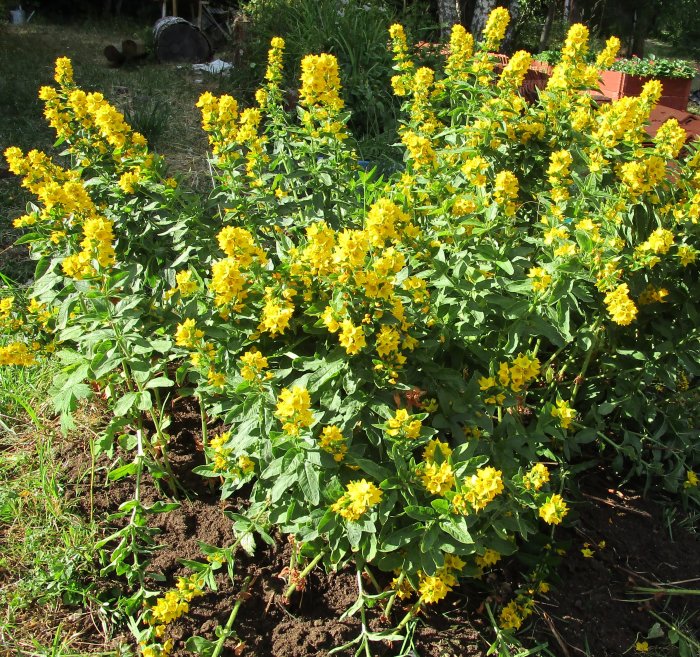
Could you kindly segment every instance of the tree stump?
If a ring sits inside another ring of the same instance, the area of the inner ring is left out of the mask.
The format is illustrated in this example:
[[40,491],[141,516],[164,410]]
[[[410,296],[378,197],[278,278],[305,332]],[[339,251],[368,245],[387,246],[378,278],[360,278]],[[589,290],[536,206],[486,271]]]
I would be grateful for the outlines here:
[[161,62],[187,62],[198,63],[205,62],[211,59],[212,49],[207,37],[194,25],[182,18],[173,16],[168,16],[158,20],[154,26],[154,43],[156,58]]

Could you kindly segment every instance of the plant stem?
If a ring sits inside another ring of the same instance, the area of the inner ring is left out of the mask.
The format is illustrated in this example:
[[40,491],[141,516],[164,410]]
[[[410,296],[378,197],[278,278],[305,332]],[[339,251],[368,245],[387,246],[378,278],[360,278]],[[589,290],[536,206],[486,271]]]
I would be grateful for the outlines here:
[[574,388],[571,395],[570,402],[574,403],[581,384],[583,381],[593,355],[597,348],[598,343],[598,339],[596,335],[597,330],[600,324],[600,319],[597,319],[592,328],[593,338],[593,342],[587,352],[584,361],[582,368],[575,380]]
[[208,443],[208,437],[207,420],[206,413],[201,396],[197,396],[200,408],[201,425],[202,441],[202,446],[204,454],[205,462],[207,465],[209,462],[208,456],[206,450]]
[[375,589],[378,594],[382,593],[382,589],[375,577],[367,565],[365,565],[363,570],[364,570]]
[[219,657],[223,650],[226,639],[230,636],[232,627],[239,610],[253,578],[250,575],[245,578],[240,592],[222,633],[217,642],[211,657]]
[[325,554],[324,552],[319,552],[297,577],[297,581],[290,584],[286,591],[285,590],[284,598],[289,598],[294,591],[296,590],[298,582],[302,581],[313,569],[319,562]]
[[397,592],[401,587],[405,578],[405,572],[402,570],[397,580],[394,593],[390,597],[385,609],[384,614],[388,619],[396,598],[397,596]]
[[404,617],[401,621],[397,627],[397,631],[402,629],[416,614],[420,607],[420,598],[411,608]]
[[368,642],[366,638],[367,633],[367,627],[364,600],[364,594],[362,584],[362,577],[361,573],[364,568],[358,568],[356,572],[356,576],[359,596],[362,601],[362,604],[360,608],[361,622],[361,631],[363,638],[362,643],[365,650],[366,657],[371,657]]

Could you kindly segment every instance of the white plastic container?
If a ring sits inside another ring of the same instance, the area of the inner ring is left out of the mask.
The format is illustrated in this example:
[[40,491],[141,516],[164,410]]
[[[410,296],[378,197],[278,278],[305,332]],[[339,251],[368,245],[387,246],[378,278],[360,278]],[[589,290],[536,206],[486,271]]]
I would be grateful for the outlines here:
[[21,6],[17,9],[10,9],[10,20],[11,24],[16,25],[20,25],[26,23],[26,13],[24,9],[23,10]]

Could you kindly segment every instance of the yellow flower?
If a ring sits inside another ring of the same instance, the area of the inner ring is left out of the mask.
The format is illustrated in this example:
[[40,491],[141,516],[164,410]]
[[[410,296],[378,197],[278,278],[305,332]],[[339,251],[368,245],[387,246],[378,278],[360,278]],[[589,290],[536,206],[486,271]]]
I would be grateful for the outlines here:
[[521,627],[523,620],[519,606],[516,600],[513,600],[501,610],[500,617],[500,628],[516,630]]
[[285,332],[293,315],[295,308],[293,304],[285,300],[279,301],[271,296],[268,296],[262,314],[261,321],[258,328],[261,332],[269,332],[272,337]]
[[557,400],[556,405],[551,412],[552,417],[559,418],[560,424],[562,428],[567,429],[570,427],[576,415],[576,410],[570,407],[568,402],[563,400]]
[[531,62],[531,55],[526,51],[518,51],[510,58],[501,75],[497,84],[498,88],[514,90],[518,89],[522,84]]
[[70,59],[66,57],[59,57],[55,63],[55,80],[62,86],[70,85],[73,81],[73,72],[72,63]]
[[598,55],[596,59],[596,66],[601,69],[609,68],[614,62],[621,45],[619,38],[613,36],[608,39],[604,48]]
[[473,56],[474,42],[472,35],[468,33],[462,25],[457,24],[452,27],[450,38],[450,52],[445,70],[448,75],[454,77],[458,77],[466,72],[469,59]]
[[532,287],[534,291],[543,291],[552,283],[552,276],[548,274],[546,270],[540,267],[532,267],[528,273],[528,278],[532,278]]
[[501,559],[501,555],[496,551],[487,548],[482,555],[478,555],[475,557],[475,561],[478,566],[482,568],[486,568],[490,566],[495,565]]
[[275,414],[279,419],[284,421],[283,426],[284,432],[290,435],[298,435],[301,429],[310,427],[313,423],[314,418],[310,410],[310,395],[306,388],[298,386],[294,386],[291,390],[286,388],[282,390],[278,398]]
[[217,388],[224,388],[226,381],[226,377],[224,374],[213,369],[210,369],[208,373],[208,382],[210,386]]
[[556,525],[560,524],[568,512],[568,508],[560,494],[554,494],[547,497],[545,502],[539,509],[539,517],[549,524]]
[[[476,473],[463,482],[464,491],[462,492],[463,499],[470,503],[474,510],[478,511],[484,508],[498,495],[505,489],[502,480],[502,472],[492,467],[487,467],[478,469]],[[466,508],[459,511],[466,512]]]
[[335,425],[330,425],[323,428],[321,436],[319,438],[319,447],[325,451],[333,455],[334,460],[337,462],[343,461],[348,448],[343,435],[339,428]]
[[636,317],[638,311],[634,303],[629,296],[629,289],[627,283],[620,284],[605,296],[604,301],[607,307],[608,312],[615,323],[625,326],[630,324]]
[[12,342],[5,346],[0,346],[0,366],[30,366],[36,363],[34,356],[29,350],[26,344],[18,342]]
[[451,465],[445,461],[439,465],[432,461],[426,463],[420,470],[420,476],[426,489],[431,493],[437,495],[442,495],[453,487],[455,482],[454,474]]
[[254,348],[240,356],[240,361],[243,365],[240,370],[241,377],[248,381],[253,381],[260,377],[262,370],[268,368],[268,361],[258,350]]
[[327,54],[307,55],[301,62],[301,78],[302,86],[300,90],[300,100],[306,107],[325,106],[338,112],[345,105],[339,95],[341,86],[337,59],[333,55]]
[[197,281],[192,279],[192,272],[189,270],[184,270],[176,273],[176,289],[182,298],[185,298],[193,295],[198,289],[198,285]]
[[490,13],[483,31],[483,48],[488,51],[496,51],[505,36],[506,30],[510,20],[510,16],[506,8],[498,7]]
[[366,342],[362,326],[355,326],[350,319],[345,319],[340,325],[340,330],[339,343],[345,348],[347,353],[352,355],[356,354],[366,346]]
[[402,436],[411,439],[417,438],[420,434],[422,424],[421,420],[416,419],[412,420],[406,409],[399,408],[396,412],[394,417],[389,419],[387,423],[387,434],[393,437]]
[[550,477],[549,471],[545,465],[541,463],[536,463],[531,469],[522,479],[527,490],[532,489],[536,491],[549,481]]
[[380,502],[382,497],[383,492],[371,482],[362,479],[349,482],[346,487],[346,492],[331,506],[331,510],[347,520],[354,521],[358,520],[366,511]]
[[427,576],[421,573],[419,587],[420,599],[422,603],[433,604],[445,598],[451,587],[445,582],[443,578],[437,575],[433,576]]
[[175,337],[176,345],[187,348],[193,348],[197,347],[199,342],[204,335],[203,331],[196,328],[195,320],[192,318],[188,318],[182,323],[177,325]]
[[449,458],[452,453],[452,450],[447,443],[436,439],[430,439],[423,452],[423,459],[427,462],[431,462],[435,461],[435,455],[438,450],[441,454],[443,460]]
[[640,652],[644,652],[644,653],[649,651],[649,645],[647,641],[644,641],[640,642],[636,642],[635,645],[635,651]]
[[684,489],[694,488],[698,487],[699,479],[698,475],[692,470],[688,470],[686,474],[686,480],[684,483]]

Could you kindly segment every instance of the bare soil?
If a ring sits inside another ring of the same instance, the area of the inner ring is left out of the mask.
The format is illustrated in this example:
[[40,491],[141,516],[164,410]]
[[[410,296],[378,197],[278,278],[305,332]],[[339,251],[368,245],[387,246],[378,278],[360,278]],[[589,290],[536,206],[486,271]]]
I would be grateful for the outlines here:
[[[557,657],[591,654],[601,657],[622,656],[644,637],[654,622],[651,611],[690,619],[687,631],[700,636],[700,596],[647,595],[635,589],[670,583],[697,589],[700,578],[700,542],[697,535],[665,522],[661,505],[642,497],[632,484],[620,488],[599,467],[580,476],[578,492],[569,497],[572,509],[570,526],[557,530],[553,544],[563,553],[549,593],[538,598],[537,610],[519,636],[524,645],[546,644]],[[218,577],[218,590],[192,601],[190,613],[168,626],[175,641],[174,657],[185,655],[184,641],[195,634],[214,640],[216,627],[225,625],[246,576],[253,579],[234,625],[235,635],[227,640],[225,654],[261,657],[324,657],[333,649],[357,636],[361,627],[356,617],[340,622],[339,617],[357,599],[355,572],[326,573],[319,567],[308,576],[303,592],[295,592],[289,601],[284,598],[291,547],[287,537],[278,536],[274,549],[261,543],[253,558],[240,551],[233,583],[225,574]],[[152,569],[165,575],[166,584],[153,583],[155,588],[167,588],[177,576],[190,572],[180,564],[182,559],[202,559],[199,542],[221,546],[230,545],[235,539],[224,510],[246,505],[244,500],[220,501],[216,490],[190,470],[204,460],[198,447],[200,415],[192,402],[182,400],[172,427],[171,459],[177,475],[193,495],[191,500],[182,500],[180,509],[154,517],[162,546],[153,557]],[[429,608],[421,615],[413,639],[413,654],[422,657],[484,657],[494,636],[486,611],[487,603],[494,612],[510,599],[520,580],[529,551],[526,546],[521,556],[501,563],[479,583],[472,580],[462,585],[444,602]],[[92,503],[85,477],[73,490],[84,513],[102,519],[132,495],[133,482],[127,479],[108,483],[105,470],[97,470]],[[88,446],[73,441],[64,443],[60,455],[68,481],[85,471],[89,458]],[[373,644],[374,656],[400,655],[400,644]],[[375,630],[390,627],[378,610],[371,610],[369,624]],[[84,622],[80,632],[87,643],[97,631]],[[146,486],[146,502],[155,501],[160,495],[153,485]],[[392,614],[394,625],[409,608],[398,604]],[[111,644],[133,641],[126,631]],[[581,551],[587,544],[594,554],[586,558]]]

